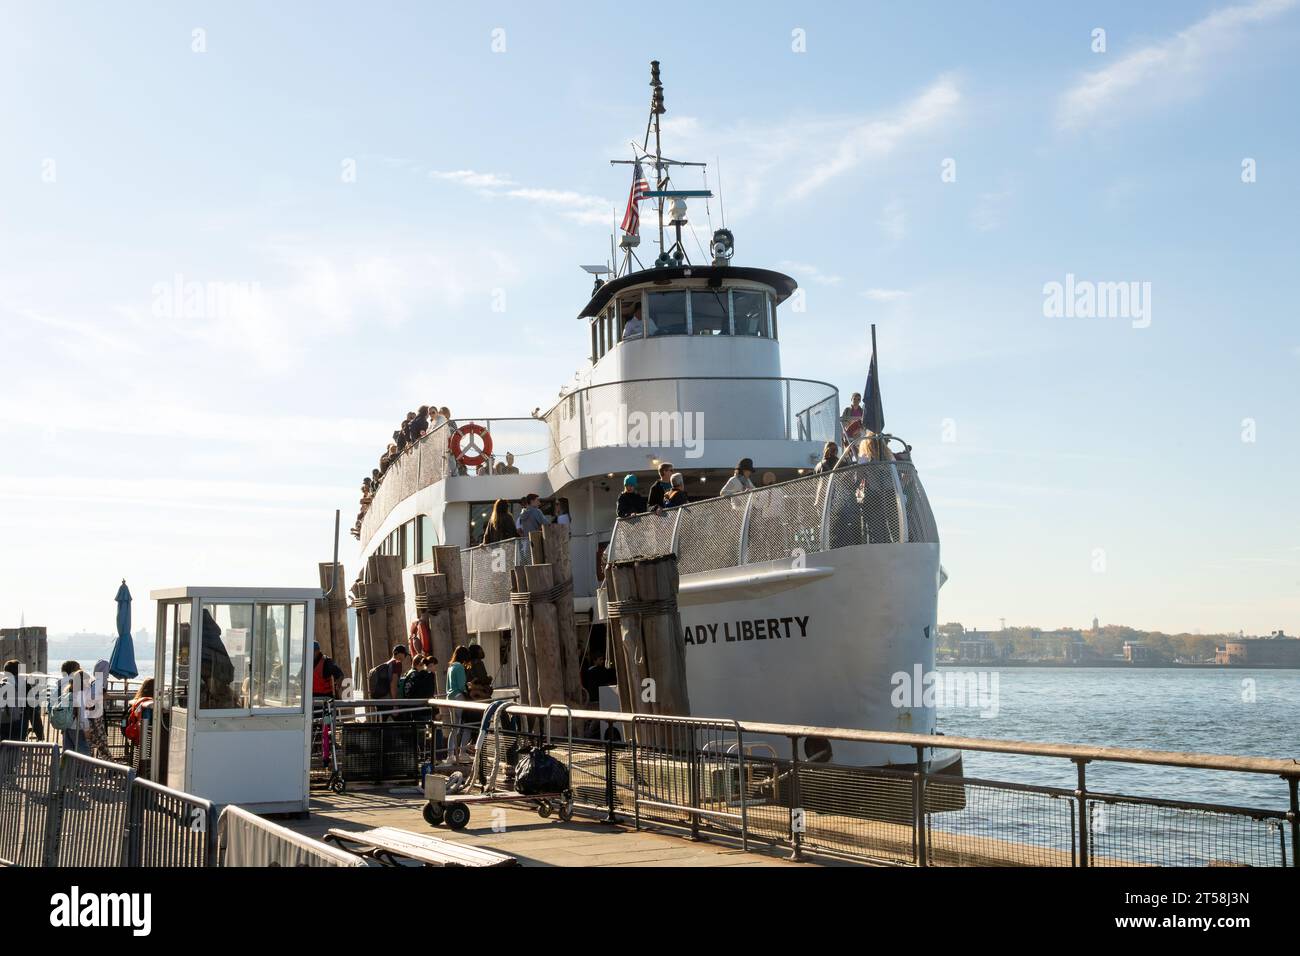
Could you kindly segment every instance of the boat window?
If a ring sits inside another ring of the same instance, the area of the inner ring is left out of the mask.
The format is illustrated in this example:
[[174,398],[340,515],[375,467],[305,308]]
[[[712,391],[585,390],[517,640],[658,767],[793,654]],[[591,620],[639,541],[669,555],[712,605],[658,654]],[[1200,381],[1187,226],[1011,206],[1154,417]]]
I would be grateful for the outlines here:
[[652,292],[648,294],[649,318],[648,335],[653,336],[682,335],[687,333],[687,294],[681,290],[672,292]]
[[731,335],[727,290],[711,290],[695,291],[691,293],[691,330],[694,335]]
[[601,354],[598,349],[598,335],[597,324],[594,320],[591,324],[591,359],[594,364],[600,358]]
[[607,328],[604,316],[598,316],[596,320],[599,350],[598,355],[603,356],[607,351]]
[[469,506],[469,546],[481,544],[488,520],[491,514],[494,502],[487,501],[485,502],[471,502]]
[[412,520],[405,523],[402,527],[401,552],[401,560],[403,568],[409,567],[417,561],[416,542],[416,522]]
[[762,337],[770,337],[768,325],[768,298],[766,293],[754,291],[732,290],[732,297],[735,319],[735,334],[740,335]]
[[435,545],[435,539],[431,517],[427,515],[420,515],[418,519],[418,559],[421,564],[432,559],[432,550]]
[[608,332],[608,340],[611,348],[621,340],[621,327],[615,316],[613,307],[611,307],[606,314],[606,321]]
[[641,299],[640,294],[619,299],[618,306],[619,341],[625,341],[631,339],[638,339],[643,337],[643,326],[641,314]]

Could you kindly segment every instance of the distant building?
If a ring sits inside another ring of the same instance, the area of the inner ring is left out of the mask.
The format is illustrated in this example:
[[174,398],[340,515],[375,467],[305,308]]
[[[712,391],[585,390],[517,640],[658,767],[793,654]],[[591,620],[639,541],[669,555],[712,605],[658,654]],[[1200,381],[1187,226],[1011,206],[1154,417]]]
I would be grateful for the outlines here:
[[1144,663],[1154,661],[1155,655],[1149,646],[1139,641],[1126,640],[1123,645],[1123,652],[1124,660],[1129,663]]
[[1300,638],[1288,637],[1280,629],[1267,637],[1236,638],[1216,647],[1215,663],[1223,665],[1300,667]]
[[992,632],[973,630],[963,632],[959,645],[959,660],[975,662],[999,660],[1003,655],[1002,650],[991,638]]
[[1092,620],[1092,625],[1091,629],[1094,633],[1100,630],[1100,626],[1098,617],[1094,616]]

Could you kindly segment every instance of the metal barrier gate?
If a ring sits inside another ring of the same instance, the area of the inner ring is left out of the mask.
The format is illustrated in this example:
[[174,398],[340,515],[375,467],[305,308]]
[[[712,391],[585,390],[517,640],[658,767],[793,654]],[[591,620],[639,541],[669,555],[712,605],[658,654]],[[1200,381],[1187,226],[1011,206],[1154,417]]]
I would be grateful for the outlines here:
[[51,743],[23,743],[8,741],[0,743],[0,865],[37,867],[45,864],[51,837],[51,826],[55,819],[54,809],[58,794],[59,746]]

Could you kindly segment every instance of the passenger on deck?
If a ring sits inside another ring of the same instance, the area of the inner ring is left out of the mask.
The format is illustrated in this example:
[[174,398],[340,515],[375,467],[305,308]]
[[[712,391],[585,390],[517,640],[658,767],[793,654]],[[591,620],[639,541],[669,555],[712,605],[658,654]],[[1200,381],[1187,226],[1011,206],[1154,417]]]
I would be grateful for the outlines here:
[[658,467],[658,479],[652,486],[648,495],[647,506],[649,510],[662,509],[665,495],[671,490],[671,483],[670,478],[674,470],[674,464],[665,462]]
[[500,474],[520,474],[519,468],[514,464],[515,460],[515,455],[511,452],[506,452],[504,462],[501,466]]
[[637,492],[638,478],[633,474],[627,474],[623,480],[623,491],[617,499],[617,517],[625,518],[647,511],[646,499]]
[[822,458],[814,468],[814,473],[821,474],[831,471],[835,466],[839,456],[837,443],[833,442],[826,442],[824,449]]
[[569,500],[565,497],[560,497],[556,499],[555,508],[555,523],[568,526],[571,525],[571,518],[569,508]]
[[752,490],[755,488],[751,478],[754,469],[752,459],[744,458],[739,461],[733,474],[721,488],[720,495],[726,496]]
[[530,493],[521,500],[522,509],[519,519],[518,526],[520,537],[525,537],[532,532],[541,530],[545,525],[550,524],[549,520],[539,507],[541,497],[535,493]]
[[859,441],[857,452],[859,462],[876,461],[895,461],[895,455],[889,447],[886,439],[869,430],[864,430],[865,437]]
[[512,539],[518,537],[518,531],[508,503],[503,499],[497,499],[494,503],[492,511],[484,531],[483,544],[490,544],[505,540]]
[[862,432],[864,409],[861,403],[861,393],[853,393],[851,397],[851,405],[843,410],[840,420],[844,439],[848,441],[856,437]]
[[690,498],[685,488],[685,476],[680,473],[673,473],[670,480],[671,490],[665,495],[663,507],[667,509],[677,507],[689,503]]
[[411,423],[409,431],[409,436],[411,441],[415,441],[423,437],[429,431],[429,407],[423,404],[418,410],[414,419]]

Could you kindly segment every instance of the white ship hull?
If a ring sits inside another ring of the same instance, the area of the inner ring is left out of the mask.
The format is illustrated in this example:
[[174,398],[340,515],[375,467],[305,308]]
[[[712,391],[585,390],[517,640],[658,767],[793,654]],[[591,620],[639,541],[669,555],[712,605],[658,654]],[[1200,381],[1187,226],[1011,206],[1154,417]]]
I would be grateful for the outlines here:
[[[686,644],[689,697],[693,714],[809,726],[932,733],[935,726],[935,708],[915,705],[910,693],[895,707],[896,675],[904,675],[909,687],[919,665],[923,673],[933,672],[939,566],[939,545],[920,543],[851,546],[805,556],[797,567],[788,559],[683,576],[678,603]],[[916,752],[908,747],[836,742],[833,761],[857,765],[914,764]],[[788,741],[771,741],[780,753],[788,751]]]

